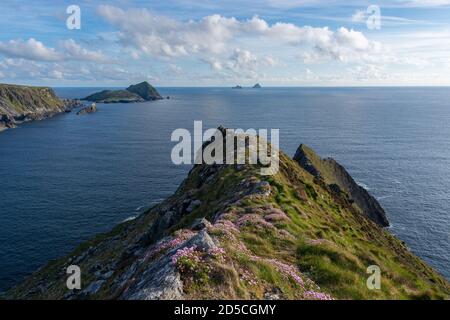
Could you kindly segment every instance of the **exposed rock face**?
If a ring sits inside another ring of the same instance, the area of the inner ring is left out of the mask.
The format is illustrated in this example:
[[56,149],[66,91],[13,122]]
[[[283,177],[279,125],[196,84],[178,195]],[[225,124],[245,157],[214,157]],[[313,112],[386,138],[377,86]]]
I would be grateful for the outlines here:
[[301,144],[297,150],[294,159],[307,171],[317,178],[323,179],[323,181],[331,187],[337,194],[341,190],[346,193],[358,208],[368,217],[379,225],[384,227],[389,225],[386,215],[384,210],[375,198],[371,195],[364,188],[357,184],[344,167],[331,158],[322,159],[311,149],[303,144]]
[[[280,171],[272,176],[260,176],[261,165],[196,164],[173,196],[134,219],[118,225],[109,233],[100,235],[85,243],[65,257],[52,262],[6,293],[5,298],[20,299],[332,299],[382,299],[449,298],[450,286],[446,280],[408,251],[404,244],[358,211],[337,185],[331,187],[312,175],[296,162],[280,152]],[[67,277],[66,270],[69,265],[77,265],[82,269],[82,290],[68,290],[65,285]],[[368,266],[374,264],[381,268],[383,290],[369,290],[366,285]]]
[[258,83],[254,85],[253,88],[262,88],[262,86]]
[[160,95],[155,88],[146,81],[135,85],[131,85],[125,90],[104,90],[100,92],[95,93],[86,97],[81,100],[91,101],[99,103],[125,103],[140,102],[156,100],[163,99]]
[[79,111],[78,110],[77,115],[80,115],[93,113],[97,112],[97,108],[95,103],[92,103],[90,106],[83,108]]
[[0,130],[7,128],[12,128],[21,123],[26,121],[41,120],[66,111],[78,106],[80,102],[76,100],[60,100],[55,94],[52,89],[45,87],[37,87],[14,85],[4,84],[0,84]]

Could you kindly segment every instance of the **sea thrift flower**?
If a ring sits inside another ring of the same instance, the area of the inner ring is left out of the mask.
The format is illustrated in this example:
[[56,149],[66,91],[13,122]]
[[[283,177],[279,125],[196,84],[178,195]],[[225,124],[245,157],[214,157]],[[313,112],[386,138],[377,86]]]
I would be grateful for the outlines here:
[[333,298],[329,295],[325,293],[318,292],[312,291],[307,291],[304,293],[304,297],[307,299],[318,300],[333,300]]
[[258,284],[257,280],[253,274],[249,271],[247,270],[243,270],[243,272],[241,274],[241,279],[247,282],[248,284],[252,285],[256,285]]
[[298,273],[295,267],[294,266],[283,263],[281,261],[274,259],[267,259],[261,258],[257,256],[251,255],[250,258],[256,261],[263,261],[272,265],[281,273],[288,277],[290,277],[298,284],[302,287],[304,287],[304,282],[303,280]]
[[216,257],[222,256],[226,253],[224,249],[219,247],[216,247],[209,249],[208,253]]
[[165,251],[179,246],[187,240],[191,238],[191,237],[196,234],[189,230],[180,230],[177,235],[177,237],[170,240],[164,240],[159,242],[150,248],[147,252],[144,257],[145,260],[152,258]]
[[272,222],[282,221],[286,221],[290,220],[286,214],[281,210],[277,209],[272,209],[271,213],[265,216],[264,219],[265,219]]
[[303,287],[304,286],[304,282],[303,280],[298,273],[295,267],[291,265],[286,264],[274,259],[268,259],[268,261],[276,267],[279,271],[287,276],[291,277],[296,283]]
[[182,258],[186,258],[190,259],[190,258],[197,262],[199,262],[199,257],[194,254],[194,253],[196,249],[196,245],[194,245],[190,247],[187,247],[177,250],[177,252],[173,255],[171,260],[173,264],[177,264],[178,260]]
[[259,226],[269,228],[273,228],[273,225],[262,218],[261,215],[255,214],[246,214],[244,215],[238,219],[237,223],[236,223],[239,228],[246,226],[252,225],[253,226]]

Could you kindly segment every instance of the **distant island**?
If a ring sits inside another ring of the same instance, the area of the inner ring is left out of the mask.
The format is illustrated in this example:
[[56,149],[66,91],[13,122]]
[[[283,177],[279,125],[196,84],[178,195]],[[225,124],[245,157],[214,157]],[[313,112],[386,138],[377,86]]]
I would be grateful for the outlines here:
[[138,84],[130,85],[127,89],[123,90],[104,90],[90,95],[82,99],[98,103],[128,103],[150,101],[163,99],[156,89],[146,81],[145,81]]
[[[244,88],[240,85],[235,85],[237,86],[232,87],[232,89],[242,89]],[[258,83],[257,83],[251,88],[262,88],[262,86]]]

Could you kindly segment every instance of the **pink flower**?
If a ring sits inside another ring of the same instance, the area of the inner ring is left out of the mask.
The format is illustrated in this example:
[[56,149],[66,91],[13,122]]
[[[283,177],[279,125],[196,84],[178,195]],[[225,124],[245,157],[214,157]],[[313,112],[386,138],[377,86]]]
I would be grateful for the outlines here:
[[325,293],[318,292],[312,291],[307,291],[304,293],[304,297],[307,299],[320,300],[333,300],[333,298],[329,295]]
[[171,260],[173,264],[177,264],[177,263],[179,259],[184,257],[190,259],[192,259],[196,261],[199,259],[194,253],[196,249],[196,245],[194,245],[190,247],[187,247],[177,250],[177,252],[173,255]]

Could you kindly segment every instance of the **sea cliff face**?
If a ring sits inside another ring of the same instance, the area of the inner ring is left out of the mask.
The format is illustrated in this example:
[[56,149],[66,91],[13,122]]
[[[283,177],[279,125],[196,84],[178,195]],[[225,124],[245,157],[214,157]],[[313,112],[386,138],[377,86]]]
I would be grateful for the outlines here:
[[336,193],[343,192],[354,205],[357,210],[359,210],[371,220],[383,227],[390,226],[384,210],[375,198],[367,192],[364,188],[357,184],[347,171],[341,165],[331,158],[322,159],[310,148],[303,144],[297,150],[294,159],[307,171],[327,185]]
[[[449,298],[450,286],[446,280],[409,251],[405,245],[372,220],[358,208],[345,192],[337,192],[333,185],[328,184],[280,151],[280,171],[272,176],[260,176],[261,165],[195,165],[173,196],[150,209],[133,220],[122,223],[108,233],[99,235],[82,245],[65,257],[49,263],[5,295],[6,299],[444,299]],[[81,289],[69,290],[66,285],[67,268],[72,265],[80,266],[81,274]],[[380,267],[381,288],[372,290],[366,284],[368,266]]]
[[57,97],[51,88],[45,87],[38,87],[14,85],[4,84],[0,84],[0,131],[8,128],[12,128],[21,123],[26,121],[41,120],[71,109],[79,105],[79,102],[72,100],[62,100]]

